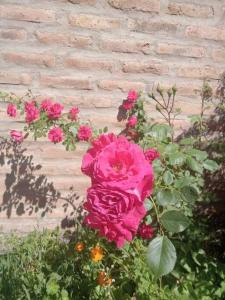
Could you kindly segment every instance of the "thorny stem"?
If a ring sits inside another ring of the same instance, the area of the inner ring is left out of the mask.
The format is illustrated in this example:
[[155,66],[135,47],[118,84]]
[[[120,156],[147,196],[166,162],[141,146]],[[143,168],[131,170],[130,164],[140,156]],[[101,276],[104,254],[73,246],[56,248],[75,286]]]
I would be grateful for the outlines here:
[[150,195],[150,198],[152,202],[154,209],[156,213],[157,223],[158,221],[159,226],[160,234],[164,235],[164,231],[163,230],[160,222],[159,213],[156,205],[152,197]]

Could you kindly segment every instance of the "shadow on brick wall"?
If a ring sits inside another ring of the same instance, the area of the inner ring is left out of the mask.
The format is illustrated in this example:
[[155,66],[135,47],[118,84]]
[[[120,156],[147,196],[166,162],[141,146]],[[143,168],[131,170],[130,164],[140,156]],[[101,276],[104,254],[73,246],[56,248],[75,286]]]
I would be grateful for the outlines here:
[[57,207],[57,201],[63,202],[62,206],[65,216],[61,221],[61,226],[64,228],[72,227],[75,223],[75,218],[81,219],[82,213],[82,208],[80,204],[80,196],[75,193],[71,187],[71,189],[67,196],[62,196],[60,192],[56,190],[53,183],[48,181],[47,177],[44,174],[38,175],[34,173],[43,167],[39,164],[35,164],[33,155],[26,155],[26,148],[13,142],[3,138],[0,138],[0,166],[7,166],[8,171],[5,176],[5,191],[3,191],[2,201],[0,204],[0,213],[5,214],[9,219],[15,212],[17,216],[29,215],[29,216],[37,214],[42,218],[50,214],[54,214],[54,211]]

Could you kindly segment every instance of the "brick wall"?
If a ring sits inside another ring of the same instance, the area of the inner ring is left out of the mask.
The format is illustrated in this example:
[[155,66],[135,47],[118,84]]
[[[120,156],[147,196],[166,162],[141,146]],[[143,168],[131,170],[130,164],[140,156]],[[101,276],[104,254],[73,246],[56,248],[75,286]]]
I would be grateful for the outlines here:
[[[123,126],[116,121],[117,107],[130,88],[147,91],[159,82],[166,86],[176,83],[179,90],[178,94],[179,106],[184,110],[176,126],[185,127],[188,114],[199,112],[199,94],[203,79],[208,78],[214,84],[225,67],[225,0],[219,0],[173,0],[4,0],[0,0],[0,89],[22,95],[30,88],[34,94],[52,97],[63,102],[65,106],[79,105],[82,117],[91,120],[100,127],[106,125],[118,133]],[[36,143],[28,140],[24,145],[27,150],[12,149],[8,153],[4,147],[0,160],[0,193],[2,200],[0,207],[0,227],[5,232],[14,229],[24,233],[36,226],[41,227],[46,226],[53,227],[58,224],[66,225],[72,219],[75,208],[79,202],[78,196],[83,194],[89,180],[80,173],[81,156],[85,149],[85,145],[80,145],[75,153],[65,153],[62,146],[56,146],[42,140]],[[22,123],[8,120],[5,114],[5,105],[1,103],[0,120],[0,134],[4,136],[11,129],[20,128]],[[72,185],[74,191],[69,190]]]

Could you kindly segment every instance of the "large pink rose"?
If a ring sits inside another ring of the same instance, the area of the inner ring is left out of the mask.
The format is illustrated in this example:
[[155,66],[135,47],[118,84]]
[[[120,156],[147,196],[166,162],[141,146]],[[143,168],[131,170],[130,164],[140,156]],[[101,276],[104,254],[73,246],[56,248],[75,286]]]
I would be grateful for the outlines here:
[[91,144],[94,146],[90,149],[84,157],[82,164],[82,171],[87,175],[91,177],[93,184],[98,183],[108,188],[117,188],[128,191],[129,190],[133,192],[139,192],[142,199],[146,198],[152,190],[153,184],[153,171],[151,166],[146,159],[142,149],[138,145],[128,141],[124,136],[115,137],[117,136],[111,134],[107,135],[101,135],[98,140]]
[[106,237],[110,241],[114,241],[118,248],[122,247],[126,241],[131,241],[134,235],[137,231],[141,219],[145,216],[146,212],[143,203],[138,195],[117,189],[113,188],[105,188],[100,185],[94,185],[88,189],[87,197],[87,201],[84,205],[84,208],[88,211],[88,215],[85,218],[85,223],[92,228],[99,230],[99,234]]

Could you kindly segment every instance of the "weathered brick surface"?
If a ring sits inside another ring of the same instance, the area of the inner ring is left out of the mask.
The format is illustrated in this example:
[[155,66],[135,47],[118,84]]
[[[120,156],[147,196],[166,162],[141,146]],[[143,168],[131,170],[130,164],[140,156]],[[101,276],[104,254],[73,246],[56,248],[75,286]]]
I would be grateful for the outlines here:
[[[218,0],[207,1],[195,0],[50,0],[41,1],[20,0],[1,0],[0,8],[0,90],[13,92],[22,97],[30,88],[34,95],[38,95],[39,102],[48,97],[63,103],[66,109],[74,105],[80,106],[80,118],[94,123],[98,129],[108,125],[110,131],[119,133],[126,124],[117,122],[117,108],[125,97],[129,89],[134,89],[148,92],[156,88],[157,84],[167,88],[176,83],[177,89],[177,107],[181,107],[182,113],[175,126],[178,131],[188,127],[188,115],[199,112],[202,81],[207,78],[216,87],[218,77],[225,68],[225,45],[224,1]],[[26,232],[34,228],[53,227],[65,217],[69,217],[80,200],[71,200],[70,186],[73,186],[74,192],[82,198],[90,180],[82,175],[80,169],[81,159],[87,147],[84,143],[78,146],[75,152],[66,152],[63,146],[51,144],[44,138],[35,143],[30,136],[23,146],[28,149],[24,152],[25,160],[37,166],[30,177],[30,169],[22,167],[22,173],[27,179],[26,184],[19,182],[23,177],[13,173],[11,167],[6,161],[0,169],[0,200],[0,230],[7,232],[11,230]],[[11,120],[6,115],[6,103],[0,103],[0,135],[7,136],[10,130],[22,128],[21,117]],[[61,192],[61,198],[54,199],[48,198],[33,199],[35,192]],[[159,114],[155,112],[152,103],[146,105],[151,117],[159,118]],[[23,194],[13,195],[12,190]],[[31,186],[32,194],[26,189]]]
[[213,6],[199,5],[190,3],[178,2],[170,2],[168,6],[168,10],[170,14],[175,15],[181,15],[193,17],[206,18],[211,17],[214,15],[214,11]]
[[51,54],[43,53],[28,53],[10,52],[5,52],[7,53],[3,53],[3,56],[6,61],[21,65],[25,65],[27,64],[44,66],[49,67],[53,67],[55,64],[55,56]]
[[138,0],[140,1],[132,0],[108,0],[109,4],[113,7],[120,9],[132,9],[147,12],[159,12],[160,8],[160,1],[158,0]]

